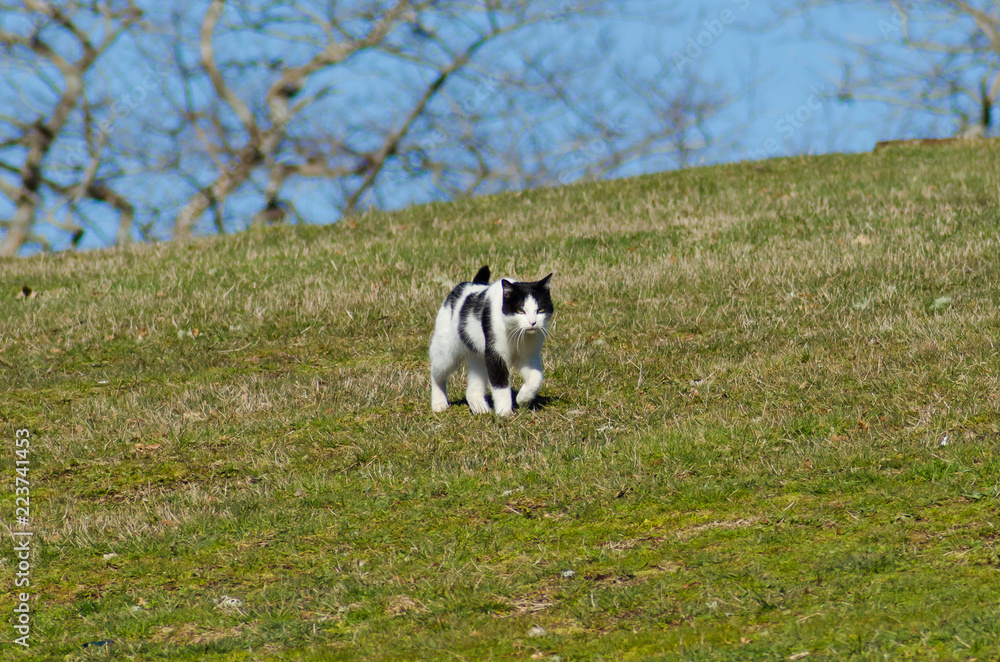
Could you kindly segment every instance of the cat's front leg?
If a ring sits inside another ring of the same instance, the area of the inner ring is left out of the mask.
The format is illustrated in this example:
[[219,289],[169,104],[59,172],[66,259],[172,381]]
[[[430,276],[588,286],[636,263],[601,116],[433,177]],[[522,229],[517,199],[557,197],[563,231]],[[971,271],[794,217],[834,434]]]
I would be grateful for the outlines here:
[[512,398],[512,391],[509,386],[505,388],[491,388],[494,404],[494,410],[497,415],[502,416],[508,416],[513,413]]
[[516,401],[519,406],[524,406],[530,404],[536,396],[540,388],[543,378],[540,356],[539,359],[523,366],[520,370],[523,382],[517,396]]
[[469,359],[468,364],[468,373],[466,395],[466,399],[472,413],[477,414],[489,413],[490,409],[485,396],[488,378],[488,372],[486,363],[480,357],[474,357]]
[[506,416],[512,414],[513,409],[509,370],[506,363],[502,357],[494,351],[487,350],[485,359],[494,405],[494,410],[497,415]]

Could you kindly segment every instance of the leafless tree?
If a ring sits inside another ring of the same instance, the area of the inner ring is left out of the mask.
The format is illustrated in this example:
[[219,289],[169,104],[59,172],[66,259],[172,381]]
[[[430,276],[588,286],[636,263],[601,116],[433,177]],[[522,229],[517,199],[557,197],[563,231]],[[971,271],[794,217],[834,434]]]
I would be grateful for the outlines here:
[[[193,88],[204,73],[221,104],[183,108],[203,149],[202,158],[189,161],[203,173],[209,163],[216,174],[208,180],[191,170],[186,179],[201,182],[172,225],[174,237],[186,237],[209,210],[219,232],[235,227],[226,219],[225,204],[240,190],[258,200],[253,223],[273,222],[301,216],[300,205],[282,193],[287,183],[304,178],[323,178],[335,214],[350,214],[368,205],[386,206],[412,200],[402,193],[450,198],[473,193],[564,182],[571,178],[604,176],[633,158],[647,157],[697,130],[725,102],[721,94],[698,88],[694,79],[671,85],[666,71],[651,85],[610,64],[598,38],[580,28],[616,9],[614,4],[597,0],[486,2],[478,0],[434,0],[363,3],[353,12],[340,5],[328,13],[306,2],[264,4],[252,18],[241,4],[214,0],[202,23],[199,38],[200,66],[185,72]],[[269,32],[268,53],[279,39],[299,54],[294,65],[263,56],[240,39],[242,54],[225,47],[225,35]],[[248,93],[236,92],[234,80],[255,81]],[[647,110],[641,126],[635,123],[637,105]],[[703,149],[707,141],[691,141],[694,149]],[[288,29],[289,16],[295,17],[297,30]],[[243,205],[235,218],[250,216]],[[371,86],[361,99],[361,85]]]
[[[903,110],[904,117],[919,130],[932,132],[941,119],[950,125],[951,134],[963,137],[983,136],[990,131],[992,110],[1000,93],[1000,7],[992,0],[791,0],[780,3],[782,20],[794,15],[811,18],[848,6],[858,18],[855,25],[868,27],[869,39],[848,38],[817,29],[812,34],[843,47],[846,53],[837,95],[840,100],[885,103]],[[920,123],[920,116],[931,120]]]
[[[142,14],[131,0],[87,3],[52,3],[47,0],[26,0],[18,5],[0,2],[0,12],[14,29],[0,29],[0,44],[5,52],[4,82],[11,92],[4,114],[0,115],[0,191],[15,210],[9,219],[0,218],[0,228],[6,230],[0,243],[0,256],[14,256],[25,242],[34,241],[47,245],[48,239],[34,232],[40,211],[47,211],[49,224],[72,233],[77,240],[84,230],[78,210],[82,199],[109,204],[120,216],[118,241],[127,241],[133,216],[133,205],[100,179],[101,154],[106,143],[108,123],[97,120],[97,113],[112,102],[87,83],[97,65],[120,37],[140,21]],[[53,151],[63,157],[62,164],[52,167]],[[55,215],[60,208],[67,208],[66,220],[59,220]],[[67,135],[76,132],[75,145]]]
[[[69,1],[54,9],[40,0],[26,0],[19,10],[29,23],[42,17],[42,30],[0,33],[0,37],[21,56],[17,78],[48,81],[48,51],[37,43],[60,28],[83,45],[87,34],[101,34],[101,44],[81,48],[84,57],[66,63],[62,81],[49,81],[50,93],[63,95],[52,117],[76,113],[74,122],[49,120],[41,131],[33,131],[29,111],[3,118],[14,131],[0,147],[0,167],[22,179],[4,181],[3,193],[19,205],[3,236],[3,252],[11,256],[27,241],[48,241],[38,227],[79,237],[98,201],[118,212],[117,240],[179,238],[281,222],[330,221],[365,209],[543,185],[688,164],[707,154],[715,141],[709,126],[733,95],[689,69],[679,75],[671,65],[672,44],[658,44],[660,67],[645,70],[607,57],[613,47],[604,31],[609,18],[672,21],[684,4],[657,0],[214,0],[141,4],[105,0],[106,6]],[[139,96],[127,92],[123,113],[121,90],[94,62],[116,44],[115,57],[154,82]],[[87,158],[53,158],[51,144],[61,135],[70,143],[79,133]],[[20,165],[13,158],[35,143]],[[89,29],[97,19],[108,23],[104,30]],[[130,29],[142,38],[119,40]]]

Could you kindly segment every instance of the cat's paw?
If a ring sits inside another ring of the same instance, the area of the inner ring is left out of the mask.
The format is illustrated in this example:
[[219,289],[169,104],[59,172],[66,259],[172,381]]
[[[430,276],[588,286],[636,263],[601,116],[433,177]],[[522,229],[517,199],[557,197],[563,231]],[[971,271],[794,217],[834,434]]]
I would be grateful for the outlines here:
[[512,393],[510,387],[506,388],[493,389],[493,401],[495,413],[499,416],[509,416],[512,412]]
[[495,411],[496,414],[501,417],[506,417],[510,416],[514,413],[512,409],[509,405],[506,407],[498,407]]
[[485,398],[480,399],[473,399],[469,400],[469,407],[473,414],[484,414],[490,412],[490,408]]
[[449,408],[449,403],[446,398],[442,401],[438,401],[432,400],[431,407],[433,412],[443,412]]

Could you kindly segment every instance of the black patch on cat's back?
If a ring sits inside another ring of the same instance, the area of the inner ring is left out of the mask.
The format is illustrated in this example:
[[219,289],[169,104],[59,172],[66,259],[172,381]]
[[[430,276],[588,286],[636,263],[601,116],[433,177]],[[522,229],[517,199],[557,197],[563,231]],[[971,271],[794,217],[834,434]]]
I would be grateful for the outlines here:
[[464,282],[457,285],[447,296],[443,305],[453,309],[457,302],[460,300],[463,293],[469,283]]
[[[486,289],[481,292],[473,294],[471,294],[466,298],[459,312],[458,328],[459,336],[463,343],[472,351],[478,351],[467,332],[467,329],[470,325],[479,323],[484,314],[489,309],[486,305]],[[487,334],[487,343],[489,343],[489,337]],[[488,312],[484,316],[488,317]]]

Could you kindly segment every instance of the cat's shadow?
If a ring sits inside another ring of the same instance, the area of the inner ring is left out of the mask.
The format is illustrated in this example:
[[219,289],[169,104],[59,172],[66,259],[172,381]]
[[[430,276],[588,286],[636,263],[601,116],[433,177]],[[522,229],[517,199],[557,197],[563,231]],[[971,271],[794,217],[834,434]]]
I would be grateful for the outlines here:
[[[536,396],[531,403],[525,406],[518,405],[515,400],[514,407],[514,411],[523,410],[538,412],[542,411],[552,404],[559,402],[562,399],[552,396]],[[449,403],[453,406],[463,406],[468,407],[468,403],[467,399],[463,397],[462,399]],[[491,394],[486,394],[486,400],[492,410],[494,407],[494,402]]]
[[522,408],[532,411],[542,411],[552,404],[560,401],[559,398],[551,396],[536,396],[531,403],[530,403]]

